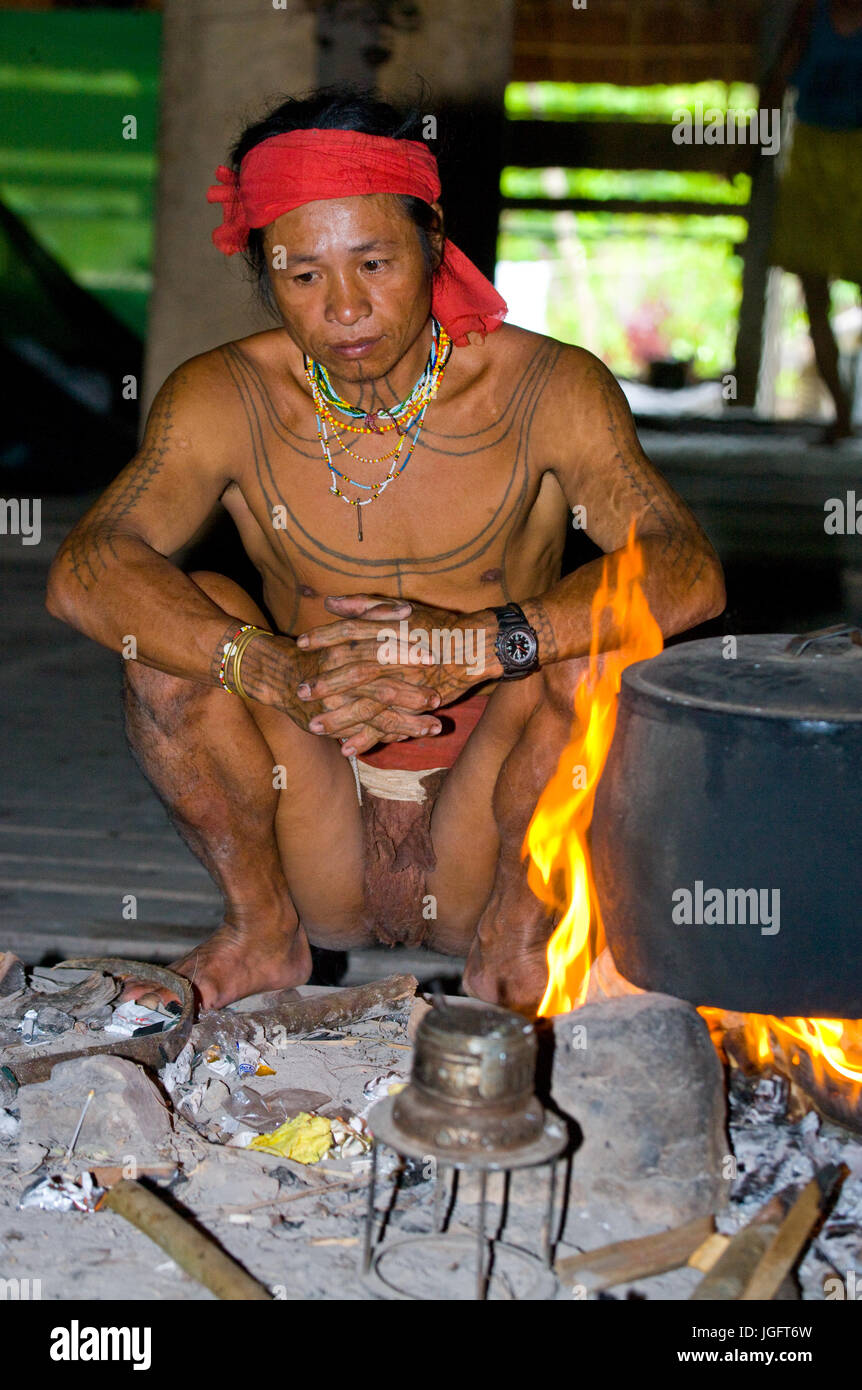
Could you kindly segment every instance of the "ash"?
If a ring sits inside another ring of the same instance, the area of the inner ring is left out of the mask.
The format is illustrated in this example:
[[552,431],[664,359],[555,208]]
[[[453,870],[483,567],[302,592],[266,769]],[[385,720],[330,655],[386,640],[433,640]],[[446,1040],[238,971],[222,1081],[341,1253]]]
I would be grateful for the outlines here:
[[751,1077],[732,1067],[729,1080],[729,1129],[737,1173],[731,1189],[729,1206],[716,1218],[717,1229],[730,1236],[748,1222],[771,1196],[789,1186],[805,1184],[826,1163],[844,1163],[848,1171],[832,1209],[800,1265],[797,1276],[804,1300],[839,1296],[836,1283],[824,1286],[826,1280],[841,1279],[845,1297],[854,1297],[857,1287],[862,1300],[862,1138],[810,1110],[798,1119],[790,1119],[791,1089],[785,1078],[774,1073]]

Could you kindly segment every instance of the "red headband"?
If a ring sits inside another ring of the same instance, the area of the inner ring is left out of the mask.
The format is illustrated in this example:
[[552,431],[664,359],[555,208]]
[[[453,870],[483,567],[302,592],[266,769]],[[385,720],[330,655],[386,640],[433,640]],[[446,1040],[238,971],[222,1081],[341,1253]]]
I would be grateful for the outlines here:
[[[222,165],[215,171],[219,182],[207,191],[208,202],[223,204],[223,224],[213,231],[213,243],[224,253],[231,256],[246,246],[250,229],[266,226],[284,213],[309,202],[385,192],[415,196],[430,204],[438,199],[441,189],[436,159],[421,142],[368,135],[353,131],[309,129],[273,136],[254,147],[242,160],[239,175]],[[508,310],[505,302],[478,268],[447,238],[442,264],[433,277],[432,312],[458,346],[466,345],[469,331],[485,334],[499,327]]]

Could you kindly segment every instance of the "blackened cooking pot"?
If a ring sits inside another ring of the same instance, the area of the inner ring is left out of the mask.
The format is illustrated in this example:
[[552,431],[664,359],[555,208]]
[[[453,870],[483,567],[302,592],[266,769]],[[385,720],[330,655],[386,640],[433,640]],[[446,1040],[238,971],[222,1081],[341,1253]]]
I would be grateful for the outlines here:
[[841,626],[799,638],[768,634],[683,642],[623,673],[615,735],[597,792],[592,832],[594,871],[607,937],[616,966],[625,977],[644,989],[667,992],[698,1004],[766,1014],[846,1018],[862,1017],[862,631]]

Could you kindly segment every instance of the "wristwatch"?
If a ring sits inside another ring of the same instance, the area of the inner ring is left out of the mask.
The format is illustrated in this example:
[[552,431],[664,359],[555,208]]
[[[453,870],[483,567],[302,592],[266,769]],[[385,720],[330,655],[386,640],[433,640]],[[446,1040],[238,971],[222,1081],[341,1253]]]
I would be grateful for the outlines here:
[[513,602],[504,606],[493,609],[498,621],[498,633],[495,640],[495,652],[503,667],[502,679],[521,679],[539,670],[538,634],[528,621],[521,607]]

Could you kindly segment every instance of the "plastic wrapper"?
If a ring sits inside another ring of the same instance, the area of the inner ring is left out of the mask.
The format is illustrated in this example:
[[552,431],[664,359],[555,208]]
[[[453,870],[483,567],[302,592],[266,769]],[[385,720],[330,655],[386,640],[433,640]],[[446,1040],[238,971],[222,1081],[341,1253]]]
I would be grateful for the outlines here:
[[161,1081],[168,1092],[171,1096],[179,1086],[184,1085],[190,1081],[194,1056],[194,1048],[192,1042],[187,1042],[174,1060],[166,1064],[159,1073]]
[[147,1008],[134,1001],[126,1001],[114,1009],[111,1021],[105,1025],[104,1031],[109,1034],[130,1037],[146,1032],[157,1031],[172,1027],[177,1021],[175,1016],[162,1011]]
[[178,1111],[184,1111],[187,1115],[196,1116],[201,1108],[206,1088],[205,1083],[194,1086],[180,1086],[172,1097]]
[[252,1139],[246,1147],[276,1154],[304,1164],[317,1163],[332,1146],[332,1126],[329,1118],[302,1112],[270,1133],[261,1134]]
[[260,1133],[271,1131],[291,1117],[299,1113],[317,1110],[331,1099],[328,1094],[295,1088],[278,1090],[263,1096],[249,1086],[236,1088],[223,1108],[223,1113],[239,1121],[244,1125]]
[[276,1075],[275,1071],[264,1062],[258,1049],[248,1043],[236,1042],[232,1046],[215,1044],[206,1050],[203,1059],[207,1066],[220,1077],[226,1078],[236,1074],[242,1077]]
[[407,1077],[395,1071],[390,1071],[367,1082],[363,1088],[363,1094],[366,1098],[366,1103],[359,1113],[359,1117],[364,1120],[377,1102],[390,1096],[397,1095],[407,1084]]
[[104,1192],[103,1188],[96,1185],[91,1174],[85,1172],[76,1180],[69,1177],[56,1175],[40,1179],[34,1183],[23,1193],[19,1202],[19,1208],[36,1208],[52,1211],[69,1211],[76,1210],[88,1212],[94,1211]]
[[37,1020],[38,1028],[55,1035],[59,1035],[74,1028],[75,1020],[72,1015],[49,1004],[42,1004],[37,1011]]

